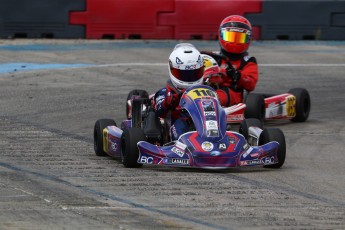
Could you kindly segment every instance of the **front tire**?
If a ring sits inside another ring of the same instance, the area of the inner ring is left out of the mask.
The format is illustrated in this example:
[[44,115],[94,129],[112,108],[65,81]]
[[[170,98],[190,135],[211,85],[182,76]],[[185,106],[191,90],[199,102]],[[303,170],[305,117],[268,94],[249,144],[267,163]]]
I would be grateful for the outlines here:
[[122,135],[121,140],[122,161],[123,165],[127,168],[137,168],[142,166],[143,165],[138,163],[139,154],[139,150],[136,144],[140,141],[145,141],[146,139],[143,130],[139,128],[127,128],[129,129],[125,129]]
[[295,96],[296,98],[296,115],[295,117],[291,119],[291,121],[298,122],[304,122],[308,119],[311,107],[311,102],[309,93],[306,89],[302,88],[292,88],[294,89],[290,89],[288,93],[289,93]]
[[279,144],[278,151],[277,153],[278,163],[270,165],[266,165],[263,167],[268,168],[279,168],[284,164],[286,155],[286,146],[285,137],[282,131],[278,128],[267,128],[265,129],[264,129],[259,138],[259,145],[263,145],[268,143],[272,141],[277,141]]
[[116,122],[114,120],[110,119],[100,119],[96,121],[94,128],[94,150],[97,156],[106,156],[107,154],[108,153],[104,152],[103,139],[103,129],[107,127],[108,126],[116,126]]

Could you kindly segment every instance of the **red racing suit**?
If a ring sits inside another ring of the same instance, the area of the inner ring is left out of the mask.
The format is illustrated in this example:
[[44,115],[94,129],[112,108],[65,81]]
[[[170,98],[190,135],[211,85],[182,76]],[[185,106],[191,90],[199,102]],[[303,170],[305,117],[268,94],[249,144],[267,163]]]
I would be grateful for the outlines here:
[[229,67],[228,62],[232,65],[239,75],[239,78],[235,84],[231,76],[227,76],[223,78],[223,82],[220,86],[220,89],[216,89],[221,105],[224,107],[226,107],[243,102],[243,96],[244,90],[249,92],[254,90],[259,77],[258,70],[258,66],[255,57],[248,56],[248,53],[244,53],[239,55],[232,55],[228,53],[227,56],[223,51],[222,53],[227,59],[216,60],[222,70],[226,70]]

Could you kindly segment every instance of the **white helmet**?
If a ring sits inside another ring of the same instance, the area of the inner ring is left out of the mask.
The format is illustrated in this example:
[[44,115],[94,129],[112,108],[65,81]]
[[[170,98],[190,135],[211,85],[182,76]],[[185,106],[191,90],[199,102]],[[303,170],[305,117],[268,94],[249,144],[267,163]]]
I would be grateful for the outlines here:
[[186,43],[181,43],[176,45],[174,49],[169,58],[169,72],[170,78],[174,86],[180,89],[185,89],[193,85],[202,84],[203,80],[204,67],[203,66],[203,59],[200,53],[192,44]]

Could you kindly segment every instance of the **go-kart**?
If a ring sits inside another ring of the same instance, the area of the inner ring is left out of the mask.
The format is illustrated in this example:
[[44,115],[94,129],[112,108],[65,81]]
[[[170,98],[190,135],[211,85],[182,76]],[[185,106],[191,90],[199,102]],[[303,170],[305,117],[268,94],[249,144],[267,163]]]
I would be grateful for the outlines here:
[[124,166],[129,168],[142,166],[143,164],[216,169],[230,168],[241,166],[254,166],[259,165],[270,168],[279,168],[284,164],[286,152],[285,137],[282,131],[277,128],[262,128],[262,123],[256,119],[246,119],[241,122],[239,132],[227,131],[226,112],[220,105],[215,91],[212,87],[204,85],[190,87],[184,92],[179,103],[181,109],[189,114],[193,124],[190,131],[183,134],[175,141],[170,141],[167,131],[169,127],[157,116],[145,90],[132,90],[128,96],[131,102],[130,111],[131,119],[122,121],[120,128],[112,119],[101,119],[96,122],[94,128],[94,149],[97,156],[109,155],[115,157],[120,157]]
[[[278,120],[285,119],[297,122],[303,122],[308,119],[311,106],[311,102],[309,92],[303,88],[292,88],[287,93],[279,94],[249,93],[244,90],[243,103],[239,103],[237,106],[237,110],[227,115],[227,123],[237,123],[241,121],[245,118],[256,118],[263,121],[266,120]],[[223,59],[227,60],[228,58],[221,54],[207,51],[202,51],[205,66],[204,83],[216,89],[220,87],[220,83],[226,75],[226,69],[219,67],[218,63]],[[228,60],[229,68],[233,68],[230,63]]]

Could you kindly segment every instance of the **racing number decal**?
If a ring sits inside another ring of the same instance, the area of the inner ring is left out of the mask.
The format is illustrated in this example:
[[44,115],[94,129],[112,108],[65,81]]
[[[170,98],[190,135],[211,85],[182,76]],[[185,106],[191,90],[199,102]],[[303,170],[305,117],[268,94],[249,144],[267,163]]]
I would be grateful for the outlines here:
[[292,95],[291,95],[286,98],[286,108],[287,116],[292,117],[296,116],[296,97]]
[[196,99],[206,97],[212,97],[217,98],[216,93],[213,91],[209,89],[201,88],[196,88],[196,89],[189,92],[188,93],[187,95],[193,99],[193,100]]

